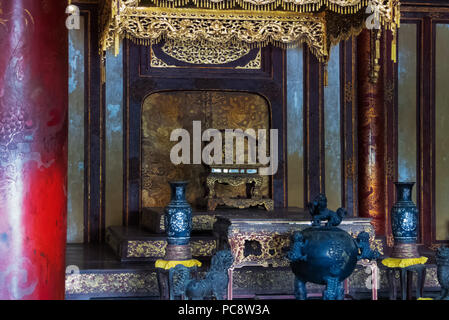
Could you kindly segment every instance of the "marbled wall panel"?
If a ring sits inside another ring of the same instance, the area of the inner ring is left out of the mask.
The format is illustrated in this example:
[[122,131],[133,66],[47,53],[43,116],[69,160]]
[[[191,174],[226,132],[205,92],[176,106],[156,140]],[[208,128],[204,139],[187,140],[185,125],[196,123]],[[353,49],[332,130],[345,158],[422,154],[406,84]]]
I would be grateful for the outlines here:
[[84,215],[84,133],[85,87],[84,68],[85,58],[84,17],[80,15],[80,29],[69,30],[69,107],[68,151],[68,179],[67,202],[67,243],[83,243]]
[[436,171],[435,178],[436,206],[435,210],[436,226],[436,240],[449,240],[449,159],[449,137],[448,133],[449,123],[449,92],[448,88],[449,80],[449,64],[448,60],[449,46],[449,24],[436,24],[436,68],[435,109],[435,127],[436,133],[435,159]]
[[303,129],[303,92],[304,88],[303,81],[303,49],[300,45],[300,47],[287,50],[287,153],[287,166],[288,184],[287,188],[288,192],[288,207],[304,207],[304,196],[303,151],[304,139]]
[[106,138],[105,143],[105,172],[106,176],[105,193],[105,227],[122,224],[123,200],[123,62],[122,49],[121,47],[119,53],[116,57],[113,52],[107,52],[106,61],[106,91],[105,134]]
[[341,180],[342,176],[341,169],[342,164],[341,147],[341,121],[340,112],[341,108],[340,103],[340,55],[339,46],[335,46],[331,48],[330,57],[327,68],[328,72],[328,84],[324,89],[324,124],[325,146],[325,191],[328,201],[328,206],[331,210],[342,206]]
[[[398,181],[413,181],[417,182],[417,120],[417,97],[416,93],[417,75],[417,45],[416,41],[417,31],[417,24],[403,24],[399,31],[399,41],[398,78]],[[413,189],[412,199],[416,204],[416,185]]]

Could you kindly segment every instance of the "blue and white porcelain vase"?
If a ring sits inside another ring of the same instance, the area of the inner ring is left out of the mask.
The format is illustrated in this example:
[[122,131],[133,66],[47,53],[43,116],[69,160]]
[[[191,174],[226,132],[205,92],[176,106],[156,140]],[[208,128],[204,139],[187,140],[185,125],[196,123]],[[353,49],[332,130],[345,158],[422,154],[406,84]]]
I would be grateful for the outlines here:
[[391,224],[394,241],[394,245],[391,257],[398,258],[414,258],[419,257],[419,255],[416,244],[417,242],[419,226],[419,212],[416,206],[411,199],[412,195],[412,189],[415,183],[416,182],[395,182],[397,199],[396,203],[393,206],[391,212]]
[[187,245],[190,241],[190,235],[192,228],[192,209],[186,198],[186,187],[188,183],[187,181],[173,181],[168,183],[170,183],[171,193],[171,202],[164,208],[165,213],[164,220],[165,229],[168,237],[167,241],[169,245]]

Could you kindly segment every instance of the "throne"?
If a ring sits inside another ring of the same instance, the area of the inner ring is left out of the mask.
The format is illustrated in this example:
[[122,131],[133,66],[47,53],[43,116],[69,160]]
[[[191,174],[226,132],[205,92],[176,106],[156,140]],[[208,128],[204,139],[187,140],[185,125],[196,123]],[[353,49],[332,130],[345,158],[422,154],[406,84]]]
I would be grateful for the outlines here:
[[[272,199],[261,196],[260,189],[262,185],[263,179],[259,172],[260,165],[240,164],[242,165],[217,165],[211,166],[211,172],[208,176],[206,182],[208,191],[207,206],[208,210],[213,211],[216,209],[217,205],[225,205],[230,207],[243,209],[248,207],[261,205],[264,206],[267,211],[274,211],[274,203]],[[215,190],[216,183],[221,183],[230,185],[234,187],[239,186],[243,184],[247,185],[247,198],[234,198],[227,196],[218,196]]]

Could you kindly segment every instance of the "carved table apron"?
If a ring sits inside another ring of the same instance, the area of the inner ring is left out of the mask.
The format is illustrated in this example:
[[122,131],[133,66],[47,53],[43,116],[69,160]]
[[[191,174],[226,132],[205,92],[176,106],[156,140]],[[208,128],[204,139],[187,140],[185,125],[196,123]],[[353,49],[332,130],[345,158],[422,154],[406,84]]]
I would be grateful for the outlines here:
[[[293,232],[302,230],[310,227],[310,216],[300,209],[276,209],[274,214],[261,213],[245,214],[226,216],[217,216],[217,220],[214,226],[214,232],[217,236],[220,249],[230,248],[234,258],[234,263],[229,270],[228,300],[232,300],[232,278],[233,270],[247,266],[274,267],[287,267],[291,264],[285,256],[290,246],[290,237]],[[375,239],[374,231],[369,218],[346,218],[339,227],[355,237],[362,231],[370,233],[371,248],[376,248],[382,253],[382,241]],[[372,299],[377,300],[377,279],[378,271],[376,262],[369,263],[363,260],[357,264],[364,266],[370,266],[372,273]]]

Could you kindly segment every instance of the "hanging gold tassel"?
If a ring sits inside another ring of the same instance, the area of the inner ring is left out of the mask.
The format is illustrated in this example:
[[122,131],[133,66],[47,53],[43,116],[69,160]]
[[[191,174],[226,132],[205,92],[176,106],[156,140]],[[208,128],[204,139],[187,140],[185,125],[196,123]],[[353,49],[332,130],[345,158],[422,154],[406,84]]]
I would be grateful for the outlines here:
[[394,63],[398,62],[397,61],[396,52],[397,48],[396,47],[396,43],[395,34],[393,34],[393,38],[391,46],[391,58]]
[[375,42],[376,54],[376,59],[380,59],[380,40],[378,39],[377,38]]
[[115,35],[114,41],[115,39],[114,44],[114,54],[116,57],[119,53],[119,44],[120,42],[119,35],[117,32]]

